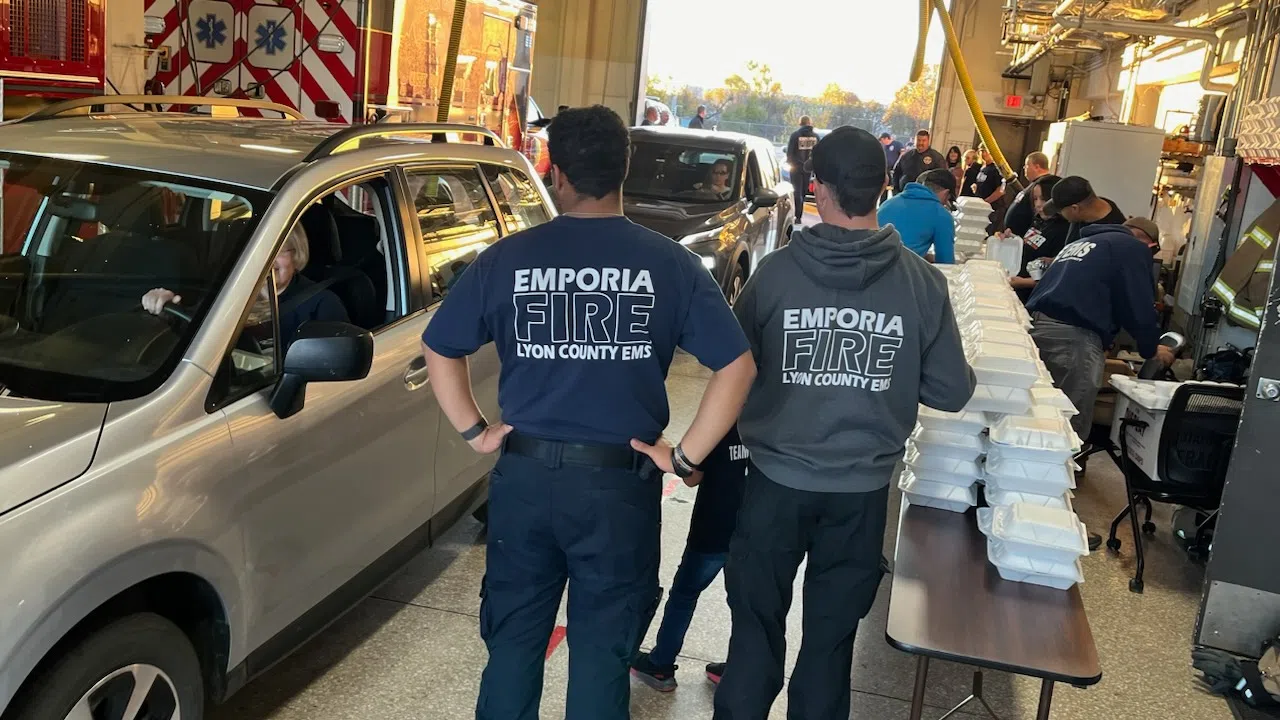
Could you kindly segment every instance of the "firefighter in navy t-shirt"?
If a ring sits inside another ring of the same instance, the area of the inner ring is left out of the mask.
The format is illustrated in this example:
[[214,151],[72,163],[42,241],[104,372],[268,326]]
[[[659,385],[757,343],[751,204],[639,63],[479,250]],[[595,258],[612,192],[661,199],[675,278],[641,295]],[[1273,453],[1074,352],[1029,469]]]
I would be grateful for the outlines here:
[[[755,375],[755,365],[741,330],[712,276],[689,250],[622,217],[621,191],[631,151],[627,129],[614,111],[599,106],[561,111],[548,128],[553,187],[563,216],[503,239],[480,254],[453,287],[423,335],[424,351],[435,395],[454,429],[479,453],[503,452],[490,476],[486,575],[483,581],[480,631],[490,653],[477,704],[477,720],[535,720],[539,713],[545,653],[566,584],[568,588],[567,640],[572,654],[566,712],[568,720],[619,720],[629,717],[629,667],[658,602],[661,473],[666,470],[695,485],[701,464],[733,425]],[[714,371],[692,425],[674,449],[660,437],[670,417],[664,380],[677,346]],[[493,341],[501,361],[499,400],[504,422],[489,426],[473,399],[466,357]]]
[[[699,596],[714,580],[725,565],[738,511],[742,498],[749,454],[735,428],[730,431],[703,464],[704,474],[698,488],[689,531],[683,555],[668,595],[664,614],[653,650],[638,656],[632,667],[632,674],[650,687],[665,693],[676,689],[675,662],[692,619]],[[707,677],[718,684],[724,663],[711,663],[706,666]]]

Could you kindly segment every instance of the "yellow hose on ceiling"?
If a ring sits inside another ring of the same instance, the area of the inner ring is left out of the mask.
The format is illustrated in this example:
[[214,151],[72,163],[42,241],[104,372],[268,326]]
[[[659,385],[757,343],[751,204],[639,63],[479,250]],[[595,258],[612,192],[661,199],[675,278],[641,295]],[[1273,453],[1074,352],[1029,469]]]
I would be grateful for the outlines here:
[[936,9],[945,34],[948,53],[954,66],[969,109],[982,140],[1006,181],[1016,184],[1015,192],[1021,189],[1016,173],[1006,160],[991,131],[974,90],[949,13],[943,0],[920,0],[921,16],[916,51],[911,68],[910,81],[916,82],[923,72],[925,50],[931,9]]

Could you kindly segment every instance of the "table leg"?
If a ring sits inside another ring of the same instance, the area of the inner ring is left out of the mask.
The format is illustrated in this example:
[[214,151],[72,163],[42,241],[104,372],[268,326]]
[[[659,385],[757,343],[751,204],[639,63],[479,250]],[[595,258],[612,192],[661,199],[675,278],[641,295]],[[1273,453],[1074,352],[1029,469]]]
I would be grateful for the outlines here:
[[922,655],[917,657],[916,675],[914,689],[909,718],[911,720],[921,720],[924,706],[925,692],[929,661],[928,657]]
[[1045,679],[1042,684],[1038,708],[1036,716],[1037,720],[1048,720],[1050,713],[1050,708],[1052,699],[1054,683],[1053,681]]

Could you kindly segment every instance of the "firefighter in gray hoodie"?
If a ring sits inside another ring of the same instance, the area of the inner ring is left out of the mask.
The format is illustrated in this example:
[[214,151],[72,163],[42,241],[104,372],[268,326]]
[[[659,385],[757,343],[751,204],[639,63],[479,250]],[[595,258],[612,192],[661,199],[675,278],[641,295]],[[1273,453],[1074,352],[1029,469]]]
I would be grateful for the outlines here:
[[788,718],[848,718],[853,645],[857,627],[872,605],[882,574],[880,568],[890,482],[921,404],[948,412],[963,409],[976,384],[965,357],[943,274],[903,246],[892,225],[879,229],[875,207],[887,180],[884,153],[877,139],[862,129],[841,126],[819,142],[812,155],[817,207],[823,223],[797,231],[790,244],[765,259],[736,302],[735,312],[751,344],[759,371],[737,426],[751,457],[745,494],[725,571],[733,625],[726,670],[715,697],[716,720],[764,720],[783,685],[785,625],[798,565],[808,557],[804,587],[803,637],[788,693]]

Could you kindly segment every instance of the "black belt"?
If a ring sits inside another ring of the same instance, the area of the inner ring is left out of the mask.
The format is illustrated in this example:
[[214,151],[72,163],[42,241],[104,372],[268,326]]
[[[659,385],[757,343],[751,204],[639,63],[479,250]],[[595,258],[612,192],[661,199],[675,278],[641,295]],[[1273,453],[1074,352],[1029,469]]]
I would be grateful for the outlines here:
[[562,464],[599,468],[638,470],[647,457],[625,446],[574,443],[539,439],[513,431],[504,438],[503,452],[539,460],[552,467],[556,467]]

